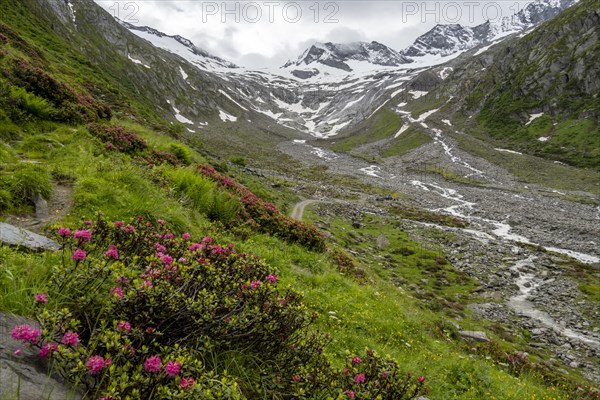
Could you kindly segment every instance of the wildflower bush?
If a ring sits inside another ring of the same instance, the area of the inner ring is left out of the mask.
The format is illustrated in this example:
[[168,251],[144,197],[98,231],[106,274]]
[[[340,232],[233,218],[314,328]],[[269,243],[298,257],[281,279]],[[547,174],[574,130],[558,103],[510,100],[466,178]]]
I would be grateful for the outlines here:
[[[363,363],[352,362],[348,370],[335,370],[322,352],[330,337],[310,330],[314,316],[308,313],[299,294],[278,288],[277,272],[254,255],[237,252],[232,244],[221,246],[209,236],[195,242],[187,232],[178,237],[166,229],[164,221],[150,222],[139,217],[129,222],[105,220],[85,221],[79,229],[58,228],[55,235],[63,248],[62,263],[56,267],[45,292],[35,294],[36,314],[41,330],[25,324],[14,327],[12,333],[14,339],[38,348],[40,357],[52,360],[58,371],[71,381],[84,386],[90,394],[101,399],[134,398],[155,399],[230,399],[253,398],[266,393],[268,398],[326,398],[403,399],[404,394],[420,393],[423,387],[402,375],[393,361],[380,358],[373,352],[368,352]],[[233,351],[249,355],[261,360],[252,384],[239,384],[239,379],[206,363],[206,357]]]
[[196,168],[199,173],[211,179],[229,191],[239,196],[242,207],[242,218],[245,223],[261,231],[277,235],[289,241],[298,243],[314,250],[321,251],[325,250],[325,241],[324,236],[317,228],[312,225],[303,223],[281,213],[276,206],[263,200],[246,188],[236,183],[228,177],[218,172],[211,166],[201,165]]
[[365,271],[357,266],[354,260],[348,253],[341,249],[337,248],[332,248],[331,252],[333,260],[342,274],[354,277],[359,280],[365,279]]
[[133,154],[137,154],[143,152],[148,147],[146,141],[134,133],[120,126],[110,126],[93,123],[87,126],[89,132],[101,139],[104,142],[107,149],[114,149],[124,153]]
[[13,84],[27,92],[46,100],[56,108],[51,115],[44,115],[45,118],[72,123],[77,123],[85,121],[95,121],[99,119],[110,119],[112,114],[110,107],[104,103],[91,96],[79,92],[68,85],[61,82],[56,79],[40,67],[36,66],[21,58],[17,58],[13,60],[10,75]]

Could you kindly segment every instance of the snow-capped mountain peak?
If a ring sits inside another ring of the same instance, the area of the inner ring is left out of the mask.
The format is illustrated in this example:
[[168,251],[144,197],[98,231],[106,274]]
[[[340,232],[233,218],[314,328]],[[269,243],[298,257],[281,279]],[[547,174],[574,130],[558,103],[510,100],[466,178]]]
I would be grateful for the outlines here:
[[119,23],[136,35],[151,42],[155,46],[163,49],[180,56],[201,69],[207,70],[239,68],[233,63],[211,54],[195,45],[192,41],[179,35],[168,35],[153,28],[145,26],[136,26],[126,22],[118,20]]
[[288,61],[282,68],[300,71],[308,71],[308,70],[297,69],[309,66],[318,68],[318,64],[326,66],[343,71],[349,72],[353,71],[361,64],[366,64],[363,66],[399,66],[410,62],[410,60],[400,54],[396,51],[376,41],[370,42],[332,43],[316,43],[302,53],[302,55],[295,61]]

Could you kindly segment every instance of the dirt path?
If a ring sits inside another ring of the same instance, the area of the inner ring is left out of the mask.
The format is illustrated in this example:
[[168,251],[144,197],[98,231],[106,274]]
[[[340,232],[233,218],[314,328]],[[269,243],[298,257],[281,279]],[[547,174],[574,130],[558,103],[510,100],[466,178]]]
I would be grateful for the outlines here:
[[321,200],[307,199],[309,200],[304,200],[300,202],[295,205],[291,214],[290,215],[291,217],[300,221],[302,220],[303,215],[305,207],[309,205],[320,201]]
[[73,186],[58,184],[53,187],[52,197],[48,203],[48,215],[42,218],[38,218],[33,214],[9,215],[6,221],[8,223],[31,231],[37,233],[43,233],[44,227],[48,224],[62,219],[69,213],[73,206]]

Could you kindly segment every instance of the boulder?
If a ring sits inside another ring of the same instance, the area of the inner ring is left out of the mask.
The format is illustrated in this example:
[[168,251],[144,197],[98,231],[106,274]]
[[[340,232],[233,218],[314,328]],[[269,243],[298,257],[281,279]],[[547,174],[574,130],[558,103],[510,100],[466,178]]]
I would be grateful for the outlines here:
[[70,387],[59,375],[50,373],[47,361],[39,357],[37,349],[12,338],[11,333],[14,326],[22,324],[37,325],[32,321],[22,317],[0,313],[0,399],[37,400],[41,399],[58,400],[78,400],[83,398],[81,394]]
[[391,244],[388,238],[387,238],[383,233],[379,235],[376,240],[376,246],[381,249],[382,249],[390,245]]
[[48,205],[46,201],[38,191],[33,198],[33,200],[35,207],[35,214],[37,219],[44,219],[49,217],[49,212]]
[[483,342],[489,342],[490,340],[487,336],[485,332],[479,331],[459,331],[457,334],[463,338]]
[[29,249],[38,251],[47,250],[53,251],[61,249],[60,248],[59,244],[55,241],[27,230],[5,223],[0,222],[0,243],[2,243],[14,246],[21,246]]

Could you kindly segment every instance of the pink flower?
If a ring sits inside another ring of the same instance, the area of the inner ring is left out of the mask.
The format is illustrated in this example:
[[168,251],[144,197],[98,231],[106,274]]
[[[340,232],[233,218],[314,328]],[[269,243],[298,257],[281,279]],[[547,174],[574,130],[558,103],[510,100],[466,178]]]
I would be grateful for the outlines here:
[[88,226],[91,227],[93,226],[93,222],[91,220],[87,220],[83,222],[83,224]]
[[135,232],[135,227],[131,225],[128,225],[125,229],[126,232],[131,233]]
[[347,376],[349,372],[349,369],[345,367],[344,368],[343,370],[344,376]]
[[159,356],[155,355],[150,357],[145,360],[143,368],[147,371],[150,372],[160,372],[161,366],[161,360]]
[[387,371],[383,371],[382,373],[382,377],[385,378],[389,377],[388,376],[388,372]]
[[14,327],[11,334],[12,338],[16,340],[19,340],[33,344],[37,343],[40,335],[41,335],[41,330],[32,327],[29,325],[25,324],[23,325],[19,325]]
[[120,287],[114,287],[110,289],[110,293],[119,298],[120,299],[124,298],[123,297],[123,289]]
[[355,397],[355,393],[351,390],[349,389],[345,391],[345,392],[349,398],[354,399]]
[[126,333],[130,332],[131,328],[131,326],[129,322],[125,321],[120,321],[117,325],[117,330],[121,331],[125,331]]
[[58,350],[58,343],[54,342],[50,342],[43,345],[39,352],[39,356],[43,358],[47,357],[49,354]]
[[117,259],[119,258],[119,255],[117,247],[114,245],[110,245],[109,248],[109,250],[105,252],[105,255],[110,258]]
[[180,387],[184,390],[190,389],[195,384],[195,380],[194,379],[190,377],[191,378],[182,378],[180,382]]
[[253,289],[257,289],[261,284],[261,282],[259,281],[253,281],[250,283],[250,287]]
[[84,241],[89,241],[91,238],[91,232],[88,230],[76,230],[73,235],[75,237],[73,238],[78,238],[83,240]]
[[64,237],[70,236],[71,232],[70,229],[62,227],[61,226],[58,230],[58,235]]
[[86,252],[80,249],[77,249],[73,254],[71,258],[75,261],[83,261],[86,257]]
[[301,379],[300,375],[297,374],[293,376],[292,379],[295,382],[299,382]]
[[79,340],[78,335],[76,332],[68,331],[63,335],[61,342],[66,345],[75,346],[78,344]]
[[103,369],[105,365],[105,361],[102,357],[98,355],[94,355],[89,358],[86,364],[86,368],[90,371],[89,372],[90,375],[94,375],[98,373]]
[[14,352],[14,355],[18,357],[19,356],[22,354],[22,350],[18,348],[18,350],[17,348]]
[[271,274],[266,277],[266,281],[270,283],[276,283],[277,281],[277,276],[273,274]]
[[36,303],[40,303],[45,304],[49,301],[48,300],[47,294],[43,293],[39,293],[41,294],[36,294],[34,297]]
[[123,221],[116,221],[115,220],[114,225],[116,228],[120,228],[124,225]]
[[353,357],[352,360],[352,364],[360,364],[362,360],[361,359],[360,357]]
[[146,333],[151,334],[154,332],[154,328],[152,327],[147,327],[146,329]]
[[167,376],[173,377],[179,374],[181,367],[180,363],[176,361],[168,361],[165,365],[164,369]]
[[157,219],[157,223],[162,226],[163,225],[165,224],[165,221],[161,219]]
[[354,381],[357,383],[363,383],[365,380],[365,375],[361,373],[359,374],[358,374],[354,377]]
[[171,256],[165,255],[164,254],[161,258],[161,260],[164,264],[168,266],[171,265],[173,260]]
[[171,233],[167,233],[169,234],[165,234],[164,237],[169,240],[174,238],[174,235]]
[[166,247],[158,243],[155,244],[155,250],[156,248],[157,252],[163,253],[167,251]]
[[191,236],[188,232],[186,232],[182,234],[182,239],[187,240],[188,240],[192,237]]
[[193,252],[202,248],[202,245],[198,243],[191,243],[193,244],[189,246],[189,251],[192,252]]
[[419,383],[424,383],[426,379],[424,376],[419,376],[417,380],[418,380]]

